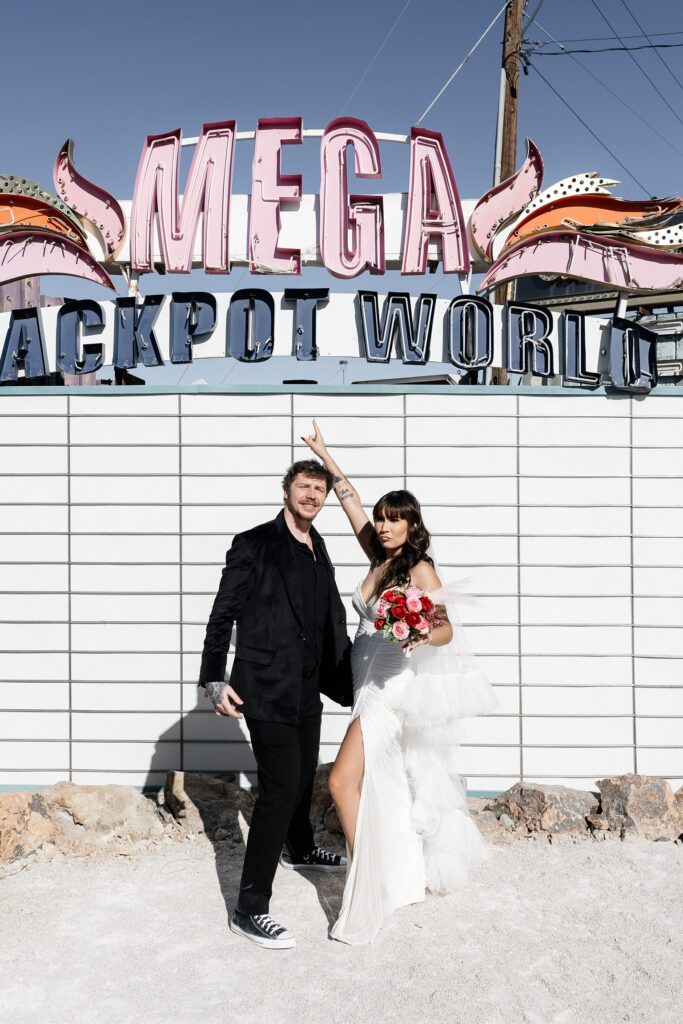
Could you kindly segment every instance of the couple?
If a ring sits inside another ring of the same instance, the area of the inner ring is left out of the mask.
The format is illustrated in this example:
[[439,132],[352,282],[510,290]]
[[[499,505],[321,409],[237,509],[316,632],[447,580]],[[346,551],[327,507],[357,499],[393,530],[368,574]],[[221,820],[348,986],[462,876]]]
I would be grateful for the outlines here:
[[[269,949],[294,947],[295,937],[268,914],[276,866],[300,870],[347,871],[342,907],[330,936],[353,945],[371,941],[399,907],[423,900],[426,888],[442,893],[465,885],[468,867],[487,859],[487,847],[468,813],[465,790],[454,763],[459,719],[485,713],[498,706],[489,682],[477,671],[457,619],[452,593],[443,588],[428,551],[430,539],[416,499],[408,491],[393,491],[378,500],[370,523],[357,493],[330,456],[315,420],[313,434],[303,439],[319,458],[293,463],[283,480],[284,507],[275,520],[234,536],[206,631],[200,678],[219,715],[245,719],[257,765],[259,796],[252,817],[237,905],[230,920],[231,930]],[[309,816],[313,782],[318,760],[322,706],[320,693],[352,710],[351,721],[330,775],[330,791],[345,831],[348,859],[316,847]],[[323,540],[311,524],[333,488],[369,561],[368,575],[357,586],[352,601],[361,621],[353,645],[348,641],[345,612]],[[409,652],[381,636],[373,626],[381,593],[391,586],[415,586],[437,596],[441,612],[429,635],[411,643]],[[233,623],[237,624],[236,652],[230,683],[223,681]]]

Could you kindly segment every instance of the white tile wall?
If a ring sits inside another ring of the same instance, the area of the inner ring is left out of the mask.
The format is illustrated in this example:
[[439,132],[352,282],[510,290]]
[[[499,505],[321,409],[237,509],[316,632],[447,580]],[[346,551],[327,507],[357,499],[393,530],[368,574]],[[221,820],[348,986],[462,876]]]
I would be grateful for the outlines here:
[[[409,470],[406,479],[406,487],[420,495],[420,501],[425,507],[435,504],[446,503],[450,506],[473,505],[497,506],[502,505],[515,506],[517,501],[517,487],[515,479],[508,477],[470,477],[465,481],[457,479],[450,475],[436,476],[412,476]],[[450,469],[460,468],[459,463],[449,464]]]
[[[409,445],[456,445],[460,446],[505,445],[515,445],[517,440],[517,420],[512,417],[429,416],[407,417],[406,424],[406,440]],[[399,431],[398,422],[393,429]]]
[[582,445],[605,445],[627,446],[629,442],[629,420],[625,418],[606,419],[605,417],[536,417],[520,418],[519,440],[522,445],[559,445],[563,446]]
[[[680,396],[614,400],[601,395],[484,394],[463,389],[446,394],[156,395],[113,391],[104,395],[0,395],[0,786],[48,784],[69,775],[77,781],[159,785],[170,768],[238,771],[242,780],[253,778],[254,760],[241,729],[218,718],[195,683],[206,624],[232,535],[274,516],[281,506],[280,479],[292,457],[309,457],[300,439],[316,416],[341,466],[352,476],[369,511],[381,492],[406,485],[419,496],[446,575],[463,580],[478,600],[460,608],[469,638],[501,702],[496,714],[464,724],[458,761],[471,789],[500,790],[523,778],[589,787],[605,775],[635,769],[665,776],[679,785],[683,776],[683,441]],[[352,628],[356,620],[349,598],[365,565],[342,510],[333,498],[317,520],[334,560]],[[332,760],[345,729],[347,714],[326,700],[321,759]]]
[[[81,447],[73,446],[70,453],[71,471],[74,477],[79,474],[92,474],[125,475],[131,473],[131,447],[108,446],[105,450],[98,446],[90,446],[90,442]],[[173,474],[178,472],[179,462],[179,453],[177,444],[162,446],[152,446],[146,443],[135,444],[135,474],[142,476],[149,474]],[[84,421],[87,427],[88,421]]]
[[68,532],[68,510],[65,506],[56,504],[46,508],[44,505],[33,505],[7,504],[0,507],[0,533],[40,533],[48,529],[53,533]]
[[230,415],[214,416],[201,416],[185,415],[181,423],[181,440],[184,445],[204,445],[208,444],[231,445],[247,442],[251,445],[289,444],[291,439],[291,420],[289,416],[276,417],[263,415],[250,421],[248,433],[244,428],[244,417]]
[[[106,415],[84,417],[74,413],[71,417],[70,433],[71,445],[97,445],[104,446],[174,444],[178,442],[179,423],[177,418],[158,415],[135,416],[131,415]],[[106,458],[106,450],[102,458]]]

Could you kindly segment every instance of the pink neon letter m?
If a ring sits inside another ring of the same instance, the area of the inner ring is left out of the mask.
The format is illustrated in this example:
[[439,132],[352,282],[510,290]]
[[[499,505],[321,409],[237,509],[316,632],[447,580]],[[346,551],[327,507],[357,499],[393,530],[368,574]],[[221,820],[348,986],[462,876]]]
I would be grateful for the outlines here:
[[141,155],[135,187],[131,218],[131,265],[134,270],[147,273],[153,269],[153,250],[154,224],[156,219],[163,261],[168,272],[185,273],[190,271],[199,218],[203,213],[202,255],[205,272],[210,273],[229,273],[229,213],[235,129],[234,120],[204,124],[195,150],[181,206],[178,189],[181,131],[177,130],[158,136],[148,136]]

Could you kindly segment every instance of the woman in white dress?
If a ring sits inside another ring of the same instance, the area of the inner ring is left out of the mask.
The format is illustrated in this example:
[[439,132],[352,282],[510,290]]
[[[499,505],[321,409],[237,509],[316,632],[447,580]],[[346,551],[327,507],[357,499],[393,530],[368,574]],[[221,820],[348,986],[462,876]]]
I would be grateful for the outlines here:
[[[396,908],[424,900],[426,888],[440,893],[465,886],[469,867],[488,858],[487,846],[468,814],[465,788],[453,762],[457,747],[457,723],[461,718],[490,711],[498,705],[490,684],[476,669],[452,604],[453,593],[442,585],[428,551],[430,540],[417,499],[408,490],[391,491],[376,502],[371,523],[356,491],[329,454],[317,423],[313,421],[315,434],[302,438],[335,476],[334,489],[370,564],[368,574],[357,586],[352,601],[360,620],[352,651],[354,702],[349,726],[329,778],[330,789],[348,842],[349,866],[340,914],[330,936],[353,945],[371,941],[390,921]],[[407,644],[391,643],[373,627],[379,595],[391,586],[416,586],[439,600],[439,621],[427,636]]]

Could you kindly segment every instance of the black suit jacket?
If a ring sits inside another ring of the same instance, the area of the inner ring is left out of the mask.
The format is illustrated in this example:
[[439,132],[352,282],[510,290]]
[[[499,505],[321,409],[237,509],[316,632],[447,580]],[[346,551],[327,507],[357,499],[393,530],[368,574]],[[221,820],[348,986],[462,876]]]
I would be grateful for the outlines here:
[[[229,682],[244,701],[240,710],[247,716],[268,721],[295,722],[298,716],[304,662],[303,600],[299,576],[283,510],[275,519],[235,536],[227,555],[218,590],[207,626],[198,684],[223,680],[233,624],[237,625],[236,654]],[[311,536],[318,544],[332,574],[320,683],[321,692],[343,706],[351,706],[353,699],[350,662],[351,643],[347,635],[346,612],[333,578],[334,571],[320,534],[311,526]]]

